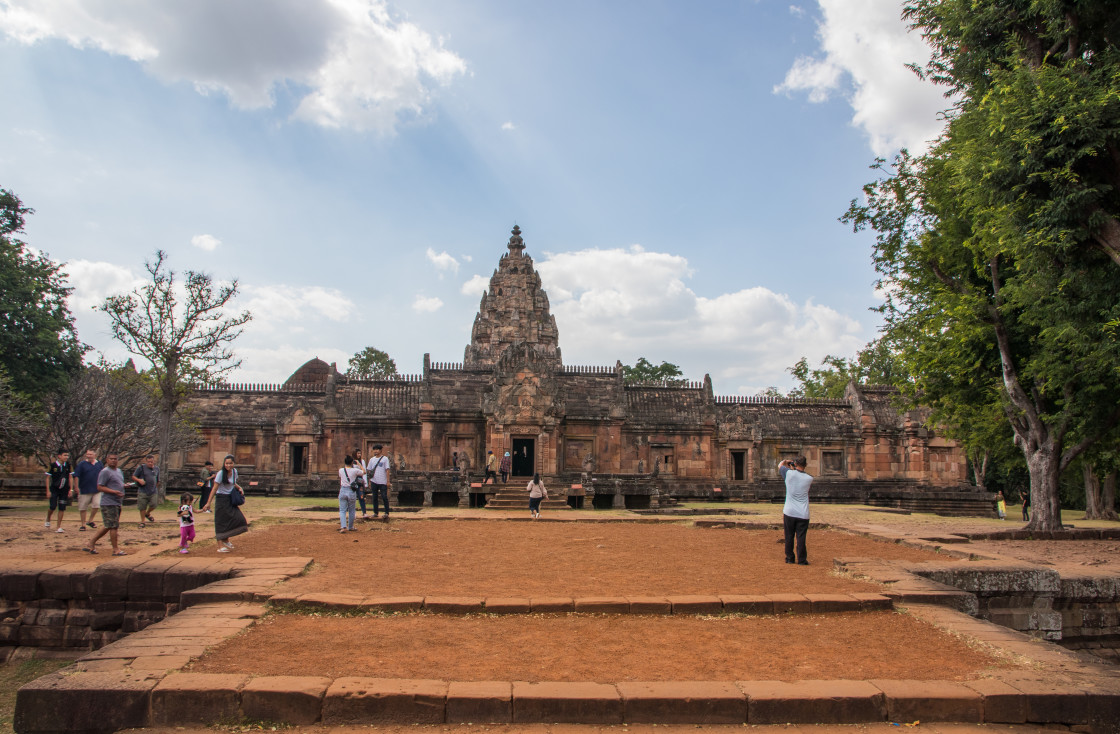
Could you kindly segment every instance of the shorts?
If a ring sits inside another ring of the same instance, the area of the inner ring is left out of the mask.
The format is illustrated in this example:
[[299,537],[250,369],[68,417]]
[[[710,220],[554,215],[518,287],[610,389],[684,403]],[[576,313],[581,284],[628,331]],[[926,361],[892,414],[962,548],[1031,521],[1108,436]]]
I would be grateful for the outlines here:
[[54,510],[65,511],[70,503],[68,490],[66,491],[57,493],[53,491],[50,493],[49,504],[49,509],[53,511]]
[[100,492],[89,494],[79,494],[78,501],[78,509],[81,511],[86,511],[92,508],[94,510],[98,509],[100,505],[102,493]]
[[191,525],[180,526],[180,546],[185,547],[189,542],[193,542],[196,536],[194,524],[189,524]]
[[154,509],[159,505],[157,493],[150,494],[138,493],[137,503],[137,507],[142,513],[150,509]]
[[117,529],[119,526],[119,522],[122,506],[112,505],[110,506],[100,506],[102,517],[102,526],[107,529]]

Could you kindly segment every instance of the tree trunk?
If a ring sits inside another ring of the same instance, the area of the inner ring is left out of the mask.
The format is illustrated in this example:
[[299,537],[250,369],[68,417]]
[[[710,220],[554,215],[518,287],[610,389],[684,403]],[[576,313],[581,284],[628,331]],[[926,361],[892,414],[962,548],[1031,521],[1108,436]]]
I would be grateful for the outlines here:
[[1036,444],[1039,448],[1029,453],[1025,451],[1030,479],[1032,511],[1031,518],[1026,527],[1030,530],[1041,531],[1056,531],[1062,529],[1059,492],[1060,454],[1048,439]]
[[1116,495],[1117,473],[1115,470],[1105,476],[1101,496],[1101,519],[1117,521],[1120,517],[1117,513],[1115,505]]
[[1084,489],[1086,502],[1085,519],[1100,519],[1102,510],[1101,503],[1101,490],[1100,483],[1095,471],[1095,467],[1088,462],[1084,462],[1082,468]]
[[159,468],[159,488],[157,498],[157,502],[161,504],[166,499],[168,462],[168,457],[170,446],[170,427],[172,415],[168,412],[164,411],[161,416],[159,452],[158,462]]
[[970,452],[968,455],[968,460],[974,476],[974,486],[982,491],[986,491],[986,469],[990,456],[990,452],[984,451],[981,458],[978,461],[975,455]]

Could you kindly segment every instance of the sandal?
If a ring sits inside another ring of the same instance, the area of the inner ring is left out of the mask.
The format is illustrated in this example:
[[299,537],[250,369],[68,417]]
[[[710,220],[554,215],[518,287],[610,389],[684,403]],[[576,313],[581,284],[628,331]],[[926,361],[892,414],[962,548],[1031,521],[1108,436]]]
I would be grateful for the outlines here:
[[145,522],[141,522],[138,524],[138,528],[143,529],[146,527],[146,523]]
[[98,551],[92,548],[84,548],[85,551],[90,554],[98,554]]
[[115,551],[110,555],[115,556],[124,556],[128,554],[122,550],[117,550],[119,551]]

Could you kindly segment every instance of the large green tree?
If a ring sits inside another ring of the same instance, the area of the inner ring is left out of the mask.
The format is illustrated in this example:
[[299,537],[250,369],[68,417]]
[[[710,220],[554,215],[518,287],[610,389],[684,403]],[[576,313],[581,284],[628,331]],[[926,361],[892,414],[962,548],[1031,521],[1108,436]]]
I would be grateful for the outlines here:
[[387,353],[369,345],[349,359],[347,375],[353,379],[370,380],[392,378],[398,374],[395,362]]
[[828,355],[822,360],[819,368],[811,368],[807,358],[803,357],[787,370],[798,381],[799,385],[789,392],[789,397],[842,399],[849,383],[896,386],[905,380],[902,364],[885,339],[877,339],[863,348],[854,359]]
[[624,379],[628,381],[662,381],[670,383],[678,383],[683,381],[682,372],[678,365],[664,361],[659,365],[655,365],[644,357],[640,357],[634,366],[622,365]]
[[12,191],[0,188],[0,367],[6,372],[10,390],[36,400],[64,385],[68,376],[80,367],[84,348],[77,339],[72,316],[66,302],[71,289],[67,287],[60,265],[43,254],[33,253],[19,237],[24,229],[26,216],[33,213]]

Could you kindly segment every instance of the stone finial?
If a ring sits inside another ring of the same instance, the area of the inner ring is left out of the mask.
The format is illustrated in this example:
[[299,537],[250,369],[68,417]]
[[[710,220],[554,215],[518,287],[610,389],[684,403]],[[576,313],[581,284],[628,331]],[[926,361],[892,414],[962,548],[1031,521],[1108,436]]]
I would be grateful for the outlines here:
[[519,226],[515,224],[511,232],[511,236],[508,245],[511,255],[520,256],[525,248],[524,243]]

